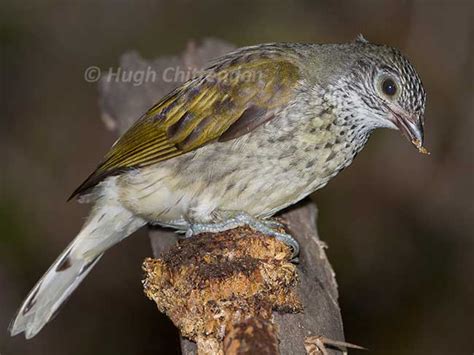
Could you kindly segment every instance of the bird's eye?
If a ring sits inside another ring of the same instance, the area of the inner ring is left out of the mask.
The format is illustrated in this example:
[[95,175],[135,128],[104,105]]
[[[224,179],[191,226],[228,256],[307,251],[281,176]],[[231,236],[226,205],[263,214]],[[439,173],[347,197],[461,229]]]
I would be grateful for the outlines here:
[[394,96],[397,92],[397,88],[396,84],[394,80],[390,78],[385,78],[382,83],[382,87],[383,93],[387,95],[388,96]]

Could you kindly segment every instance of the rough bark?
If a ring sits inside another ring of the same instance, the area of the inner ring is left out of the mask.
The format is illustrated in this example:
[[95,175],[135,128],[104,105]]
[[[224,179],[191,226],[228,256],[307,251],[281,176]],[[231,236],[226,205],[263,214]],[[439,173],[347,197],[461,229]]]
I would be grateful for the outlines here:
[[[312,202],[307,201],[290,209],[281,215],[290,233],[299,241],[301,248],[300,261],[297,267],[298,279],[296,292],[303,307],[303,313],[285,313],[274,311],[272,319],[275,327],[260,315],[247,319],[241,319],[242,324],[236,323],[231,325],[224,340],[224,348],[236,349],[233,339],[242,339],[241,330],[250,323],[262,330],[259,334],[271,340],[276,328],[279,342],[279,350],[281,354],[306,354],[305,338],[312,335],[319,335],[336,340],[344,340],[341,316],[338,304],[338,292],[334,274],[324,251],[324,244],[319,240],[316,228],[316,207]],[[146,61],[135,52],[124,54],[120,61],[120,71],[143,72],[145,77],[150,71],[156,74],[149,74],[146,81],[137,86],[137,82],[121,80],[119,76],[104,76],[99,83],[100,101],[104,121],[109,129],[113,129],[121,133],[149,107],[182,82],[178,80],[169,81],[162,76],[166,68],[188,72],[188,68],[202,68],[208,60],[228,52],[235,47],[223,41],[207,39],[200,44],[190,42],[182,56],[161,57],[153,61]],[[155,228],[149,232],[154,256],[166,255],[176,245],[177,237],[172,231]],[[181,346],[183,354],[196,354],[196,344],[182,337]],[[238,233],[252,233],[245,229]],[[172,79],[185,79],[185,77],[178,76]]]
[[180,330],[182,335],[197,342],[198,354],[278,354],[278,344],[276,331],[272,323],[272,311],[285,312],[299,312],[303,309],[296,293],[297,277],[296,265],[290,263],[291,251],[287,246],[273,238],[260,234],[247,227],[241,227],[224,232],[213,234],[205,233],[192,238],[182,239],[156,259],[148,258],[144,264],[145,276],[144,287],[146,295],[156,302],[160,311],[164,312]]

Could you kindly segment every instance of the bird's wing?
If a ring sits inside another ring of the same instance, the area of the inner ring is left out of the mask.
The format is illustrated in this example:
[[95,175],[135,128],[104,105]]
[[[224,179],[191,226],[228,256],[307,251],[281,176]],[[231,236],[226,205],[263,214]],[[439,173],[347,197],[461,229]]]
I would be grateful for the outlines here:
[[86,191],[108,176],[114,175],[126,170],[146,166],[178,156],[212,142],[234,139],[247,133],[271,119],[276,111],[283,106],[294,96],[296,83],[299,78],[299,70],[296,65],[280,57],[274,58],[249,55],[225,58],[172,92],[147,111],[113,146],[97,169],[74,191],[71,198]]

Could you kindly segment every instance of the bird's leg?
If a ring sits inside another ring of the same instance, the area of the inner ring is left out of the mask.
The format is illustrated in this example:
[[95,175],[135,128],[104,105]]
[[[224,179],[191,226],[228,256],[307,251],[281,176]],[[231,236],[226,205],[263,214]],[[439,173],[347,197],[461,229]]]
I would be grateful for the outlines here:
[[284,224],[275,219],[261,219],[263,220],[259,220],[268,227],[274,229],[278,229],[283,228],[284,230]]
[[243,212],[222,212],[221,216],[223,221],[219,223],[199,224],[191,224],[186,232],[185,237],[190,237],[197,234],[204,233],[217,233],[247,225],[248,226],[256,231],[266,235],[271,236],[282,242],[292,248],[292,258],[295,258],[299,253],[299,243],[289,234],[276,231],[275,228],[282,227],[282,224],[276,221],[265,220],[261,220],[251,216],[247,213]]

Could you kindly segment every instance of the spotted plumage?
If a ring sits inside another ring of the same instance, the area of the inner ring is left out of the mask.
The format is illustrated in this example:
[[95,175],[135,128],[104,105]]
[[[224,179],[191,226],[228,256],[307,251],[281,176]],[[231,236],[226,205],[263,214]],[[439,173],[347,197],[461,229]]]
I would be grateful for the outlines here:
[[159,101],[144,114],[113,146],[99,166],[72,195],[95,204],[81,232],[52,266],[31,292],[10,328],[12,335],[22,332],[29,338],[39,332],[109,247],[117,243],[145,224],[157,224],[187,231],[211,231],[243,220],[267,230],[265,220],[325,185],[339,172],[348,166],[364,146],[375,128],[397,128],[420,149],[423,141],[423,118],[425,103],[425,92],[416,71],[399,51],[390,47],[374,45],[359,37],[356,41],[345,44],[267,44],[243,48],[214,61],[209,67]]

